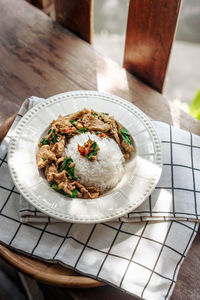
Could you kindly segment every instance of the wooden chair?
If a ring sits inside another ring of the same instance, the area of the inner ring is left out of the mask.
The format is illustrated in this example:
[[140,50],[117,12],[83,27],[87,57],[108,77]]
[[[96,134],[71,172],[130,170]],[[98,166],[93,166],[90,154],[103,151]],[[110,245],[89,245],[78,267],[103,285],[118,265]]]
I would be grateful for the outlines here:
[[[41,11],[23,0],[0,0],[0,26],[1,30],[0,39],[0,59],[1,65],[0,74],[1,84],[0,95],[1,99],[0,120],[0,139],[2,139],[13,120],[18,109],[25,98],[34,95],[47,98],[52,95],[67,91],[83,89],[103,90],[119,96],[132,102],[152,118],[166,122],[200,135],[199,122],[174,106],[167,100],[161,94],[174,35],[181,0],[130,0],[124,59],[124,68],[97,53],[90,45],[92,38],[92,0],[55,0],[56,19],[62,26],[54,22]],[[59,286],[75,288],[89,288],[94,287],[98,290],[103,283],[94,280],[77,274],[58,265],[54,265],[37,260],[15,252],[0,244],[0,255],[19,270],[41,281]],[[200,293],[199,282],[200,253],[198,249],[200,241],[198,235],[193,244],[188,256],[181,268],[180,273],[172,299],[197,299]],[[36,1],[40,6],[44,5],[44,0]],[[110,299],[114,299],[110,293]]]

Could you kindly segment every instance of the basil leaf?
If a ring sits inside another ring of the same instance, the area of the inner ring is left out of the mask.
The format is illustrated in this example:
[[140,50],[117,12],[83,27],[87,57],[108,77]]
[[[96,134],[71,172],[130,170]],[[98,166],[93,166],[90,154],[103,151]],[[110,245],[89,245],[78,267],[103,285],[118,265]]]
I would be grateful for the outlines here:
[[85,127],[82,128],[78,130],[75,131],[78,133],[83,133],[87,131],[87,128]]
[[76,126],[75,125],[75,121],[74,120],[70,120],[70,122],[75,128]]
[[91,152],[88,154],[87,155],[88,160],[92,161],[92,156],[96,156],[98,149],[98,145],[95,141],[91,146],[91,148],[93,148],[92,152]]
[[51,127],[48,132],[48,136],[51,132]]
[[50,187],[56,191],[71,198],[75,198],[77,196],[77,192],[76,188],[75,190],[72,190],[72,195],[71,195],[67,193],[63,190],[58,188],[58,185],[56,183],[52,182],[50,182]]
[[75,166],[73,166],[73,167],[68,169],[67,171],[69,175],[73,180],[77,180],[78,179],[75,175],[74,173],[75,171]]
[[132,141],[130,139],[130,134],[125,128],[121,128],[120,131],[120,132],[122,136],[122,137],[127,144],[132,145]]
[[45,161],[46,161],[46,158],[42,157],[42,160]]
[[125,128],[121,128],[120,130],[121,134],[126,134],[126,135],[130,136],[130,134]]
[[93,113],[93,116],[98,116],[98,114],[97,113]]
[[66,170],[67,172],[67,177],[71,176],[70,177],[74,180],[75,180],[79,179],[75,176],[74,172],[75,174],[75,166],[71,167],[71,168],[69,167],[70,165],[73,161],[71,157],[66,157],[59,167],[58,170],[58,172],[63,172],[61,171]]
[[110,115],[107,113],[102,112],[102,114],[106,115]]
[[98,150],[98,145],[95,141],[92,145],[93,151],[97,152]]
[[88,160],[92,161],[92,156],[94,156],[94,153],[92,152],[88,154],[87,157]]
[[78,197],[77,196],[77,189],[73,190],[72,191],[72,196],[69,195],[69,197],[74,198]]
[[55,132],[55,129],[53,129],[52,132],[52,136],[51,141],[55,144],[57,141],[57,136]]
[[55,185],[55,183],[51,181],[50,183],[50,187],[56,190],[58,187],[56,183]]
[[64,170],[68,170],[69,165],[73,162],[72,158],[70,157],[66,157],[62,163],[61,164],[58,170],[58,172],[62,172]]
[[122,135],[122,137],[127,144],[132,145],[132,143],[129,137],[130,136],[124,135]]
[[71,191],[72,193],[72,195],[71,195],[67,193],[62,190],[61,189],[62,192],[61,193],[71,198],[76,198],[77,196],[77,189]]
[[64,193],[65,193],[63,190],[59,189],[57,184],[53,182],[50,182],[50,187],[55,190],[63,194]]
[[48,139],[44,137],[45,138],[42,138],[40,142],[42,146],[45,145],[50,145],[50,143]]

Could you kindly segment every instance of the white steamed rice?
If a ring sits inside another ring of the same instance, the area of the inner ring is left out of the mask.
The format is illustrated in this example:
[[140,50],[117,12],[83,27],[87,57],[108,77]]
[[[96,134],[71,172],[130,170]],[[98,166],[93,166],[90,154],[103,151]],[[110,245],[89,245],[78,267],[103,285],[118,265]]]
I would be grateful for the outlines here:
[[[70,156],[75,163],[75,174],[78,178],[79,182],[86,186],[93,186],[101,188],[101,192],[113,187],[120,181],[124,173],[124,165],[125,161],[122,153],[117,143],[111,138],[101,138],[94,134],[88,133],[82,133],[84,134],[76,135],[71,138],[66,146],[64,151],[66,156]],[[89,139],[97,142],[98,146],[100,147],[100,151],[98,151],[97,158],[95,161],[90,161],[86,158],[80,155],[78,151],[78,145],[83,146],[88,140]]]

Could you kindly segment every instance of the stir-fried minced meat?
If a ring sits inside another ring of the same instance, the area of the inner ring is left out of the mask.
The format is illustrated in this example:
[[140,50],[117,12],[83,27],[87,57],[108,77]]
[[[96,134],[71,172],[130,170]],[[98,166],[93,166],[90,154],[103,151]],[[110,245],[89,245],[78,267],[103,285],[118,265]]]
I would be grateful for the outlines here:
[[76,121],[74,121],[74,123],[75,127],[79,130],[83,128],[83,126],[80,122]]
[[135,147],[134,149],[133,145],[130,145],[125,142],[125,140],[122,140],[121,145],[125,150],[125,151],[129,153],[134,152],[135,152]]
[[64,118],[68,119],[66,120],[74,120],[79,119],[84,115],[90,112],[89,111],[89,110],[85,108],[75,113],[71,114],[70,114]]
[[57,120],[53,120],[51,124],[52,127],[57,129],[58,131],[62,131],[63,128],[72,127],[72,125],[66,117],[64,117],[60,115],[59,115]]
[[72,134],[76,132],[76,128],[71,126],[71,127],[62,128],[60,131],[60,133],[65,134],[67,134],[69,136],[74,135]]
[[54,180],[58,185],[62,182],[63,182],[67,181],[66,172],[64,169],[62,172],[55,174],[54,175]]
[[101,120],[106,123],[110,123],[111,117],[110,118],[109,114],[105,114],[105,113],[98,112],[97,114],[98,116],[97,117]]
[[88,114],[84,115],[82,119],[82,121],[85,127],[90,131],[95,130],[103,132],[108,132],[106,131],[110,130],[110,125],[100,120],[96,117],[95,116],[90,114],[89,112]]
[[63,182],[62,181],[59,185],[58,183],[58,188],[63,190],[63,191],[71,196],[72,196],[72,191],[75,190],[76,187],[72,181],[72,183],[67,181]]
[[44,145],[40,147],[36,155],[36,159],[38,167],[38,168],[42,168],[44,167],[53,161],[56,161],[56,155],[50,150],[50,146],[48,145]]
[[82,198],[82,195],[80,191],[77,191],[77,196],[78,198]]
[[54,143],[51,143],[50,147],[52,152],[54,152],[57,157],[61,157],[64,150],[65,144],[65,136],[59,136],[57,137],[57,141],[54,145]]
[[[99,189],[95,187],[88,187],[88,188],[76,181],[73,182],[75,186],[79,189],[81,194],[84,199],[89,199],[87,198],[93,199],[98,197],[100,193],[100,189]],[[90,188],[90,192],[89,190]]]
[[[62,116],[60,115],[56,120],[52,121],[48,135],[42,138],[39,144],[39,149],[36,155],[36,157],[38,168],[45,168],[45,175],[52,188],[57,191],[72,198],[77,197],[86,199],[88,198],[93,199],[99,197],[100,193],[100,189],[93,186],[85,186],[79,183],[75,173],[75,164],[71,157],[67,157],[63,156],[66,142],[74,135],[83,133],[87,131],[91,133],[95,134],[101,138],[113,138],[119,146],[125,158],[126,159],[130,159],[131,153],[135,151],[131,138],[130,133],[117,122],[115,120],[113,116],[105,112],[96,112],[93,110],[90,111],[85,108],[70,115]],[[83,145],[78,145],[78,150],[80,154],[92,162],[97,159],[97,153],[100,149],[95,139],[93,141],[89,140]]]
[[76,130],[76,129],[66,117],[59,116],[57,120],[55,120],[51,123],[51,127],[55,130],[56,130],[57,134],[59,132],[61,134],[66,134],[70,135],[74,133]]
[[87,190],[88,190],[92,199],[97,198],[100,194],[100,188],[99,188],[92,186],[87,186]]
[[64,161],[65,157],[63,156],[61,156],[61,157],[57,159],[56,164],[57,168],[58,166],[58,165]]
[[56,166],[52,163],[51,165],[47,165],[45,169],[45,175],[47,179],[48,183],[49,182],[53,181],[54,177],[54,176],[57,172],[57,170]]
[[118,128],[116,123],[114,119],[111,119],[111,132],[113,135],[118,145],[120,145],[120,139],[118,133]]
[[60,184],[62,182],[63,182],[67,181],[66,172],[64,169],[62,172],[58,172],[56,166],[53,164],[50,165],[47,165],[45,171],[45,175],[47,179],[48,182],[57,182],[55,183]]
[[130,153],[126,152],[124,152],[123,155],[126,160],[130,159]]

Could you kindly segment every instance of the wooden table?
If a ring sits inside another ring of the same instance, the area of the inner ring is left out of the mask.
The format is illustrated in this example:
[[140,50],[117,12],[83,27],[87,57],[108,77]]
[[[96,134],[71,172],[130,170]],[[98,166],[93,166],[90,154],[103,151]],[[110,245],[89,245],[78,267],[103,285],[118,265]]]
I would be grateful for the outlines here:
[[[200,126],[199,122],[174,106],[160,94],[143,83],[113,61],[100,55],[88,44],[57,24],[53,22],[43,13],[22,0],[14,1],[0,0],[0,61],[1,65],[0,72],[0,99],[1,103],[0,116],[0,138],[4,135],[10,123],[7,118],[16,113],[25,98],[33,95],[47,98],[52,95],[67,91],[84,89],[106,91],[131,101],[153,119],[160,120],[195,133],[200,134]],[[94,287],[102,284],[94,280],[81,276],[74,277],[74,273],[59,266],[53,266],[14,252],[1,245],[0,254],[15,267],[39,280],[52,284],[69,287]],[[191,300],[199,299],[200,291],[199,283],[200,279],[200,239],[198,234],[181,268],[172,299]],[[94,289],[98,291],[99,287]]]

